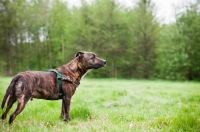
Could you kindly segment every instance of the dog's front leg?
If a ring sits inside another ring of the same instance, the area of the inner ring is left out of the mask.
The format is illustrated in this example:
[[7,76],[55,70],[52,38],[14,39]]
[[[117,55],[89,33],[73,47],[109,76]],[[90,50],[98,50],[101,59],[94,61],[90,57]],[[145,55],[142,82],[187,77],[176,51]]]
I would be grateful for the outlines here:
[[69,116],[70,107],[71,99],[70,97],[63,97],[63,103],[62,101],[63,105],[62,107],[63,111],[62,109],[64,121],[69,122],[70,119]]
[[64,118],[64,101],[62,99],[62,106],[61,111],[60,118]]

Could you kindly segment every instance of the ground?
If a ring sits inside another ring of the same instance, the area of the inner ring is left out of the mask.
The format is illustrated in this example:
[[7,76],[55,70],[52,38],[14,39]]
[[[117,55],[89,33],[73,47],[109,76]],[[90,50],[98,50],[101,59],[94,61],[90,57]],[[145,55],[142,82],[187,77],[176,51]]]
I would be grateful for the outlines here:
[[[146,131],[151,132],[160,131],[164,132],[173,131],[188,131],[195,132],[200,130],[200,82],[188,82],[149,80],[136,80],[132,79],[128,80],[122,79],[92,79],[84,78],[77,90],[72,100],[70,118],[71,116],[71,121],[69,123],[65,123],[60,117],[61,107],[61,100],[57,101],[52,101],[33,99],[33,101],[29,101],[25,108],[20,115],[17,116],[12,125],[7,124],[9,117],[16,107],[16,103],[10,111],[5,121],[0,121],[0,128],[3,132],[16,131],[22,131],[26,132],[33,131],[75,131],[86,132],[101,131],[112,132],[117,131],[132,132],[142,132]],[[11,77],[0,77],[0,102],[2,100],[6,90],[11,80]],[[2,114],[4,110],[0,109],[0,114]]]

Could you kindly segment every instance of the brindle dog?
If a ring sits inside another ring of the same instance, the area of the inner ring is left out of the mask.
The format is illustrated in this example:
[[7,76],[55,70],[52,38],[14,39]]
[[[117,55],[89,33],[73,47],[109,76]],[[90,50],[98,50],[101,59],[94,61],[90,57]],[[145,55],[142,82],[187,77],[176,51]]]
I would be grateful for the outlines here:
[[[54,72],[47,72],[31,71],[27,71],[18,74],[13,78],[7,90],[2,102],[2,110],[7,100],[7,102],[7,106],[5,111],[2,115],[2,120],[6,119],[6,116],[8,112],[11,108],[13,104],[17,101],[18,103],[16,110],[11,115],[9,121],[10,125],[13,122],[16,117],[24,108],[26,104],[30,99],[35,98],[50,100],[56,100],[60,99],[59,96],[59,90],[58,85],[57,74]],[[63,93],[62,100],[62,106],[61,115],[64,119],[64,121],[68,122],[69,120],[69,115],[71,99],[74,94],[79,83],[81,79],[86,73],[89,69],[97,69],[102,67],[106,65],[106,61],[99,58],[93,53],[89,52],[79,52],[75,54],[75,59],[74,59],[68,63],[60,67],[56,68],[56,70],[64,75],[68,78],[71,78],[69,79],[63,79],[62,82],[62,89]],[[8,102],[7,99],[8,97],[9,97]]]

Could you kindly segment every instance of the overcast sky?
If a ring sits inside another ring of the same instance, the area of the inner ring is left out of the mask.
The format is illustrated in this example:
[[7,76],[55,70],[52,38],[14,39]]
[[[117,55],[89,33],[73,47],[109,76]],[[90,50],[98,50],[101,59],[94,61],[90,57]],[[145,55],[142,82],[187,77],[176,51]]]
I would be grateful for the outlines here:
[[[174,11],[175,13],[175,7],[177,7],[182,8],[180,7],[188,5],[188,3],[194,3],[195,0],[152,0],[153,3],[154,1],[156,11],[156,15],[159,20],[163,23],[167,23],[174,22],[175,20]],[[133,1],[135,0],[115,0],[117,1],[123,5],[124,6],[131,7],[133,5]],[[70,7],[75,6],[79,6],[81,5],[80,1],[82,0],[67,0]],[[86,1],[90,2],[93,0],[87,0]]]

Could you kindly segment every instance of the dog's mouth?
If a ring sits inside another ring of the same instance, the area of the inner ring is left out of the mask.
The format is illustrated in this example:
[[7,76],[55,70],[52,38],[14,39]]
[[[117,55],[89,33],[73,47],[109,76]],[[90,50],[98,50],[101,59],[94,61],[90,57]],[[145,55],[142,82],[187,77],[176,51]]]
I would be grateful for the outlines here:
[[103,59],[102,64],[98,64],[94,65],[94,67],[92,68],[97,69],[105,67],[106,63],[105,59],[104,61]]
[[100,65],[96,65],[92,68],[97,69],[104,67],[105,66]]
[[89,63],[89,64],[91,67],[87,69],[98,69],[104,67],[106,64],[106,60],[100,60],[102,61],[98,61],[100,62],[95,64]]

